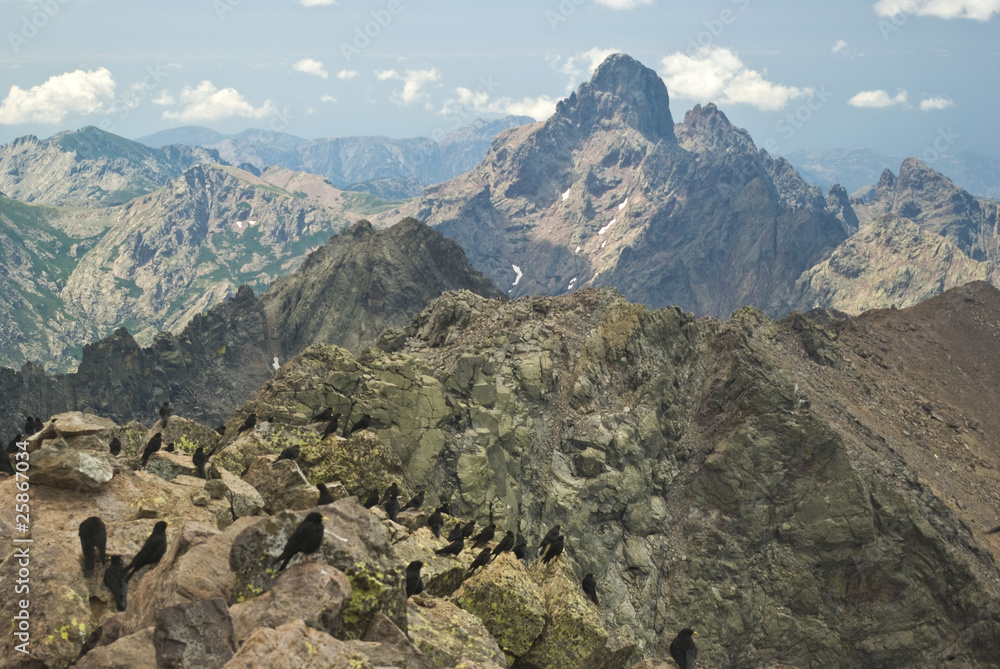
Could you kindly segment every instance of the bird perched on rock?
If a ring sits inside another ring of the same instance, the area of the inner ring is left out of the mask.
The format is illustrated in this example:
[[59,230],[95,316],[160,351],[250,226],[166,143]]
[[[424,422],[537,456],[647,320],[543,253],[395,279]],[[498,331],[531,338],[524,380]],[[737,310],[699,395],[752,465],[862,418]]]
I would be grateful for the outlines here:
[[483,546],[494,538],[496,529],[496,524],[492,522],[473,538],[473,548],[479,548]]
[[22,441],[24,438],[22,433],[19,433],[7,444],[5,452],[8,453],[13,453],[17,448],[17,442]]
[[82,547],[84,560],[84,573],[88,575],[93,572],[95,563],[94,556],[94,550],[98,551],[102,565],[106,559],[106,545],[107,537],[105,524],[98,516],[91,516],[80,523],[78,532]]
[[37,415],[34,419],[34,433],[41,432],[44,428],[44,423]]
[[332,434],[335,434],[341,416],[340,412],[330,419],[320,439],[324,439]]
[[564,544],[564,536],[558,536],[555,540],[548,544],[546,555],[542,559],[544,564],[547,564],[559,556],[563,552]]
[[142,567],[158,563],[165,553],[167,544],[165,532],[168,524],[164,521],[158,521],[154,526],[151,534],[147,539],[142,547],[126,568],[125,578],[127,582]]
[[424,501],[425,494],[425,490],[420,490],[417,494],[406,503],[401,509],[403,511],[410,509],[419,509],[423,505]]
[[241,434],[246,431],[251,429],[255,426],[257,421],[257,417],[255,413],[250,413],[247,417],[242,425],[239,429],[237,435]]
[[102,627],[99,626],[90,633],[84,643],[77,658],[77,662],[87,654],[87,653],[96,648],[99,641],[103,633]]
[[297,460],[300,454],[300,446],[296,444],[290,447],[283,449],[279,455],[276,461],[285,460],[291,460],[293,461]]
[[224,436],[226,431],[226,426],[223,424],[216,427],[215,430],[219,435]]
[[365,414],[355,423],[348,428],[345,422],[344,437],[346,438],[357,432],[368,428],[371,423],[371,415]]
[[379,504],[381,498],[377,489],[371,491],[369,496],[363,504],[364,508],[369,509]]
[[29,435],[32,435],[36,433],[34,419],[30,416],[26,416],[24,428],[24,432]]
[[528,549],[527,540],[522,535],[518,534],[515,544],[512,550],[516,558],[523,561],[527,559],[528,555]]
[[15,476],[15,471],[12,464],[10,459],[10,455],[5,451],[0,454],[0,472],[3,472],[11,476]]
[[332,415],[332,407],[327,407],[312,419],[312,422],[321,422],[325,420],[329,420]]
[[317,502],[317,506],[320,506],[334,503],[335,500],[327,488],[325,484],[321,483],[316,486],[319,492],[319,498]]
[[168,419],[172,413],[172,409],[170,401],[165,401],[161,406],[159,410],[159,414],[161,419],[161,428],[165,428],[167,423]]
[[462,537],[466,539],[470,538],[474,532],[476,523],[475,520],[471,520],[463,526],[461,532]]
[[685,628],[674,638],[669,647],[669,651],[671,656],[681,669],[694,669],[696,660],[698,653],[697,648],[693,640],[693,635],[698,634],[690,628]]
[[388,517],[392,521],[396,523],[400,509],[400,505],[397,496],[392,496],[382,505]]
[[450,513],[449,505],[446,501],[438,507],[431,515],[428,519],[428,526],[436,537],[440,538],[440,532],[444,524],[443,513]]
[[591,600],[594,604],[599,606],[599,603],[596,591],[596,578],[594,574],[589,573],[584,576],[582,583],[582,587],[585,593]]
[[125,611],[127,606],[127,588],[126,569],[121,555],[113,555],[110,564],[105,571],[103,579],[104,583],[113,596],[117,607],[118,611]]
[[422,561],[416,560],[412,560],[406,568],[406,576],[405,581],[407,598],[415,594],[421,593],[424,588],[421,577],[420,571],[423,565]]
[[207,457],[204,452],[204,448],[200,445],[191,457],[198,476],[207,480],[207,474],[205,468],[207,461]]
[[460,538],[464,538],[464,529],[465,525],[459,520],[447,536],[447,541],[454,541]]
[[485,547],[478,555],[470,566],[467,573],[471,575],[476,569],[483,567],[490,562],[492,551],[489,547]]
[[385,503],[391,497],[397,497],[400,493],[399,485],[395,482],[393,482],[386,491],[381,499],[380,503]]
[[557,524],[549,530],[543,539],[538,549],[540,553],[561,534],[561,525]]
[[167,446],[164,450],[166,451],[164,452],[171,452],[171,453],[175,451],[175,443],[173,442],[169,442]]
[[109,448],[110,452],[113,456],[117,456],[120,454],[122,446],[119,437],[114,437],[110,443]]
[[459,538],[441,549],[437,549],[434,553],[441,555],[452,555],[457,556],[464,548],[464,537],[459,537]]
[[505,536],[498,542],[497,546],[493,549],[492,554],[494,557],[504,552],[512,550],[515,544],[515,537],[513,532],[507,529]]
[[149,458],[152,454],[160,449],[162,442],[162,432],[156,432],[145,447],[141,459],[141,467],[145,467]]
[[273,562],[283,561],[278,570],[280,572],[284,570],[291,559],[298,553],[307,554],[313,553],[321,547],[324,531],[323,522],[324,518],[319,512],[311,512],[306,517],[296,528],[286,542],[282,552]]

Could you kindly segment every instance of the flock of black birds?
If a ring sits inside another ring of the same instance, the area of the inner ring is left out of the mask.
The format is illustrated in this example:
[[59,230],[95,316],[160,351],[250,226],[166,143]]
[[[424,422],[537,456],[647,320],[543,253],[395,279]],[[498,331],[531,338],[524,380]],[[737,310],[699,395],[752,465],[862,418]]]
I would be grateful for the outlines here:
[[[125,611],[127,606],[127,592],[129,580],[143,567],[157,564],[165,554],[167,545],[166,534],[167,523],[159,520],[141,548],[126,567],[122,555],[112,555],[104,571],[103,582],[113,596],[118,611]],[[84,559],[84,576],[92,576],[95,566],[95,553],[101,564],[106,565],[108,558],[106,554],[107,531],[104,523],[98,516],[92,516],[81,522],[78,531]]]

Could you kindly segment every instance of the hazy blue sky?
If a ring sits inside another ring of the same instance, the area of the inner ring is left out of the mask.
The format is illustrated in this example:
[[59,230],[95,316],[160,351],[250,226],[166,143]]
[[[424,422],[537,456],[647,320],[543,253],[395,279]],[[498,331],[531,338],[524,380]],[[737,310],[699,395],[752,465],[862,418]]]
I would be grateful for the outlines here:
[[130,138],[181,125],[203,125],[226,133],[262,126],[307,138],[364,134],[400,137],[440,135],[477,117],[519,112],[543,119],[560,99],[586,79],[604,54],[621,50],[658,71],[667,83],[675,122],[697,102],[716,101],[734,123],[750,130],[757,144],[783,154],[799,149],[865,147],[900,155],[971,150],[1000,157],[997,109],[1000,97],[1000,0],[698,0],[503,0],[173,0],[164,3],[129,0],[0,0],[0,142],[31,133],[42,137],[92,124]]

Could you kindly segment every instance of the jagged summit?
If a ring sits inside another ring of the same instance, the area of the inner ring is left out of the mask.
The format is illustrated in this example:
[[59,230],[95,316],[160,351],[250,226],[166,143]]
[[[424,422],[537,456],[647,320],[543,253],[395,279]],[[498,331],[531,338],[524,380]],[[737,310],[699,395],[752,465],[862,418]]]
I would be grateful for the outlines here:
[[656,72],[624,54],[618,53],[608,57],[596,70],[591,81],[583,83],[569,98],[560,102],[555,115],[548,123],[558,123],[564,119],[573,120],[583,132],[604,123],[625,125],[638,131],[652,143],[662,140],[675,144],[674,126],[669,107],[669,98],[667,88]]
[[713,103],[709,103],[704,106],[698,104],[685,114],[683,122],[674,128],[678,143],[687,150],[696,152],[737,150],[745,152],[756,152],[757,150],[751,137],[747,131],[733,125],[722,111]]

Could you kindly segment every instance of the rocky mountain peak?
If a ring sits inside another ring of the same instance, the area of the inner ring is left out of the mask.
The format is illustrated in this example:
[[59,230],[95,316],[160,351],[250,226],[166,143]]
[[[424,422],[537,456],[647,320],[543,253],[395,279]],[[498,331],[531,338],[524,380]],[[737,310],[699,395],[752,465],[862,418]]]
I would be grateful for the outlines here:
[[618,122],[635,129],[652,142],[663,140],[675,145],[674,126],[670,112],[667,88],[658,74],[627,55],[619,53],[610,56],[597,68],[590,82],[583,83],[577,92],[558,104],[556,114],[549,123],[558,123],[561,119],[568,118],[576,123],[585,131],[595,126],[610,122]]
[[685,149],[698,152],[715,151],[727,151],[756,152],[756,148],[751,137],[747,131],[733,125],[722,111],[712,102],[703,106],[699,104],[685,114],[683,123],[677,125],[674,130],[678,143]]
[[875,189],[874,200],[881,201],[888,197],[893,197],[896,184],[896,178],[890,169],[885,169],[882,173]]

